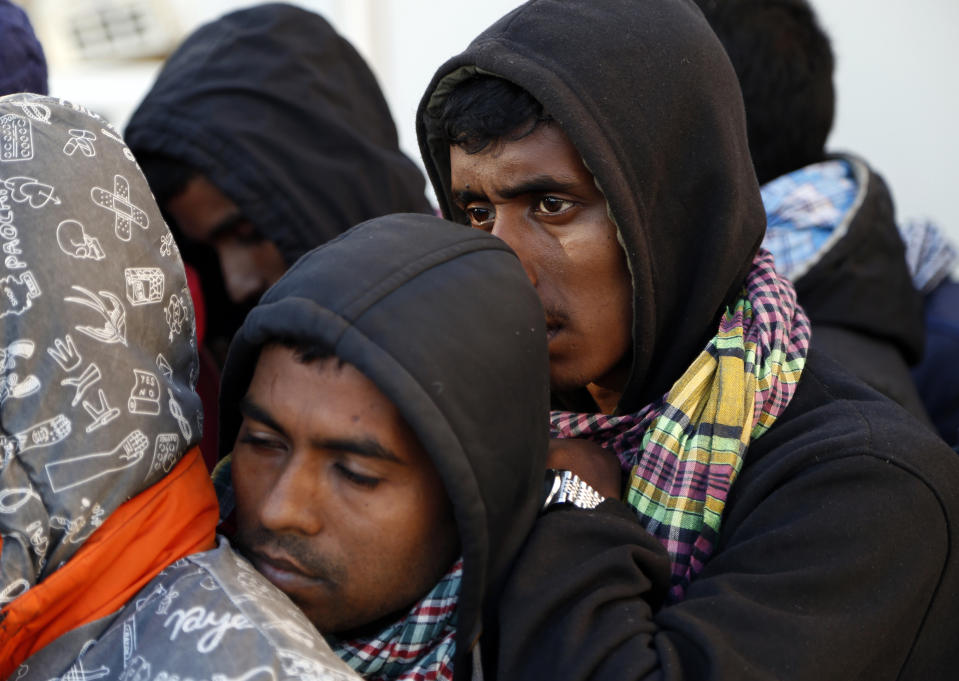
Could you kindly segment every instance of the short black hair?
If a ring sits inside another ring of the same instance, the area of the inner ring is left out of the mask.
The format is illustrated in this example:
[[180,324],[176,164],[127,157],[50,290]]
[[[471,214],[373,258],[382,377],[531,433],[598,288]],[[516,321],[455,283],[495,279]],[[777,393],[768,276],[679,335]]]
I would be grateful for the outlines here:
[[449,145],[460,147],[470,154],[476,153],[499,141],[515,141],[529,135],[542,124],[548,124],[552,119],[544,110],[542,104],[520,86],[499,77],[487,75],[474,75],[455,85],[443,103],[439,123]]
[[765,183],[779,176],[824,159],[826,140],[833,124],[835,101],[833,80],[834,58],[829,38],[819,24],[813,10],[806,0],[696,0],[725,48],[739,79],[745,104],[749,146],[759,182]]
[[332,347],[318,340],[284,336],[270,339],[266,345],[278,345],[293,351],[297,360],[305,365],[317,361],[332,359],[336,359],[338,367],[347,363],[334,352]]

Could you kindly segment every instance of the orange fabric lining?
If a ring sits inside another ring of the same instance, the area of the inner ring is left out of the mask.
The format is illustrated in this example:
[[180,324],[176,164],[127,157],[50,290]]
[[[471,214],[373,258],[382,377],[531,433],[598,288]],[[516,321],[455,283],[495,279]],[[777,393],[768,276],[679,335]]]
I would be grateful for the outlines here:
[[162,480],[119,507],[87,541],[68,563],[11,603],[3,610],[0,625],[0,679],[7,679],[21,662],[63,634],[118,610],[169,564],[184,556],[214,548],[218,510],[216,496],[198,447],[193,447]]

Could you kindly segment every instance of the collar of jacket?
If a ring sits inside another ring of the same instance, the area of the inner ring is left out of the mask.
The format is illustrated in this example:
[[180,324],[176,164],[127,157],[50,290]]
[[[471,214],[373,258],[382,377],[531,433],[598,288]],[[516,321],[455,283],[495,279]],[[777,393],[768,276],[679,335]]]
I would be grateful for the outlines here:
[[188,555],[213,548],[218,515],[215,494],[199,449],[194,446],[162,480],[119,507],[62,568],[15,600],[0,612],[0,679],[8,678],[21,662],[63,634],[115,612],[170,563]]

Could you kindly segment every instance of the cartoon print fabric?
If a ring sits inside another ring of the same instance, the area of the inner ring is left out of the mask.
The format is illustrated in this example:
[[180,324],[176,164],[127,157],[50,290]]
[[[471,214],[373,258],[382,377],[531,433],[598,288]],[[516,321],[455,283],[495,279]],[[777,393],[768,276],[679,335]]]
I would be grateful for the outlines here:
[[104,631],[97,623],[70,632],[28,659],[10,675],[11,681],[49,681],[59,679],[75,681],[314,681],[360,681],[360,677],[340,661],[301,611],[221,539],[217,549],[192,555],[171,564],[125,605]]
[[117,507],[164,476],[199,438],[202,430],[200,402],[193,390],[197,365],[191,302],[181,261],[173,249],[160,247],[169,233],[130,151],[109,124],[78,107],[38,95],[14,95],[0,99],[0,412],[3,428],[0,440],[0,606],[10,602],[60,567]]
[[[200,467],[198,480],[213,489],[196,451],[184,456],[202,437],[201,404],[194,391],[197,363],[193,311],[181,260],[139,168],[118,134],[104,121],[74,105],[52,98],[23,94],[0,98],[0,514],[0,605],[6,625],[16,618],[12,612],[55,582],[86,564],[91,554],[128,564],[137,552],[110,521],[121,519],[141,537],[149,533],[123,513],[130,505],[155,496],[171,502],[138,522],[160,524],[192,523],[191,506],[199,493],[162,496],[175,482],[188,478],[177,463]],[[220,538],[214,548],[172,559],[131,597],[106,614],[79,623],[15,661],[0,651],[0,676],[23,681],[62,679],[116,681],[346,681],[359,678],[339,659],[299,609]],[[0,629],[0,649],[27,629]],[[113,533],[98,535],[81,557],[75,555],[104,522]],[[169,547],[156,546],[159,561]]]

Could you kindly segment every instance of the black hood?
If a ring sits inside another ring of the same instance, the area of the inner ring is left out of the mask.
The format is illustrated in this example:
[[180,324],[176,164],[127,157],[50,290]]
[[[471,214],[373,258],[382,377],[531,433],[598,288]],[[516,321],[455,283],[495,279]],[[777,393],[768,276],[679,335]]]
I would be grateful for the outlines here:
[[205,175],[266,237],[275,242],[289,265],[301,255],[365,219],[393,212],[429,212],[423,177],[412,161],[399,150],[394,122],[373,74],[354,48],[319,15],[285,4],[268,4],[234,12],[199,28],[169,57],[153,86],[134,113],[126,129],[126,138],[135,155],[157,155],[171,158]]
[[749,152],[742,100],[736,75],[722,46],[693,2],[685,0],[532,0],[505,16],[439,69],[420,104],[417,124],[421,152],[445,216],[462,223],[466,218],[451,201],[449,150],[435,116],[451,86],[479,70],[516,83],[540,101],[578,150],[606,198],[629,262],[634,293],[632,372],[617,411],[633,412],[665,393],[714,334],[722,309],[738,293],[765,231],[765,216]]
[[276,338],[312,341],[332,348],[337,356],[363,372],[394,402],[436,465],[453,505],[464,557],[464,576],[458,611],[456,670],[470,671],[467,656],[482,628],[482,603],[498,589],[506,570],[533,523],[541,493],[547,443],[548,373],[544,313],[516,257],[503,242],[480,231],[452,225],[436,217],[409,214],[390,216],[366,222],[303,257],[261,298],[233,340],[223,372],[221,388],[221,454],[230,450],[240,426],[238,403],[247,390],[261,346]]

